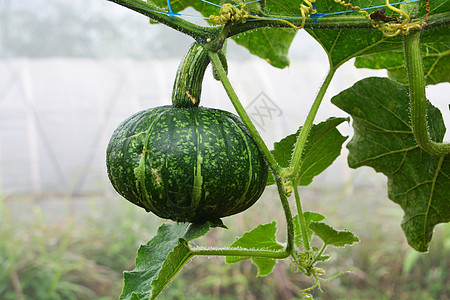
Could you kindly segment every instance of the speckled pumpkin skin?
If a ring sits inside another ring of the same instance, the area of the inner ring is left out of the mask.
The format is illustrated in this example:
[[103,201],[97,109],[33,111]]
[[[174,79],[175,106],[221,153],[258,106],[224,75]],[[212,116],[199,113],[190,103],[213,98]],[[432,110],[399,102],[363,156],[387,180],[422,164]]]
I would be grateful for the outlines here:
[[173,106],[163,106],[136,113],[121,123],[112,136],[107,149],[107,169],[110,180],[117,192],[131,202],[163,218],[196,223],[202,223],[206,221],[215,221],[223,217],[239,213],[253,205],[260,197],[265,187],[268,174],[267,164],[257,146],[238,117],[226,111],[202,107],[188,108],[177,108]]

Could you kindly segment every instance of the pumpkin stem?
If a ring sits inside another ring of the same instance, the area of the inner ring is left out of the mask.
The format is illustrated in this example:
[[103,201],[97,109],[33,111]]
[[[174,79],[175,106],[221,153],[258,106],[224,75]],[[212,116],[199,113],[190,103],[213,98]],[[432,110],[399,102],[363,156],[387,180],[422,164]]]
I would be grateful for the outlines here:
[[182,108],[199,107],[203,79],[205,71],[210,61],[207,50],[206,50],[204,45],[195,42],[190,48],[180,64],[176,76],[173,89],[172,98],[172,103],[174,107]]

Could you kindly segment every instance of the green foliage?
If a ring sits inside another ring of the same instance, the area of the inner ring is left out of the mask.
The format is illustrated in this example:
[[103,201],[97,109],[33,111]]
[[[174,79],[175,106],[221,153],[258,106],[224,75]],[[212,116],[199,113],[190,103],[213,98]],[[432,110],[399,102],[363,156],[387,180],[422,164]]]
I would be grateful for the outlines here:
[[[348,145],[349,151],[349,166],[355,168],[361,166],[371,166],[377,171],[385,174],[388,178],[388,190],[389,198],[400,205],[405,213],[402,226],[409,243],[415,249],[422,252],[427,251],[432,235],[433,229],[436,224],[450,221],[450,207],[448,199],[450,198],[450,155],[435,156],[425,152],[417,146],[412,131],[407,106],[409,101],[407,88],[388,79],[378,78],[369,78],[361,81],[333,98],[331,102],[352,115],[355,134]],[[428,108],[428,118],[431,136],[434,141],[441,142],[446,131],[440,111],[429,103]],[[385,91],[381,95],[380,90]]]
[[200,226],[186,223],[177,224],[173,223],[170,224],[164,224],[159,228],[157,233],[147,244],[140,247],[136,261],[136,270],[125,272],[124,277],[124,288],[120,299],[155,299],[162,290],[168,284],[181,268],[192,256],[189,248],[186,242],[204,235],[208,232],[210,227],[209,223]]
[[[421,47],[425,75],[427,84],[430,85],[437,84],[443,82],[450,82],[450,43],[440,42],[441,43],[426,44]],[[408,80],[405,67],[405,60],[403,51],[398,50],[396,51],[389,51],[366,56],[357,57],[355,61],[355,67],[360,68],[387,69],[388,71],[389,78],[397,82],[404,84],[408,84]]]
[[[312,126],[304,152],[300,167],[301,171],[299,177],[294,180],[299,181],[301,186],[307,186],[312,182],[313,178],[321,173],[332,164],[335,159],[340,155],[341,149],[343,144],[347,138],[341,135],[336,127],[348,119],[342,118],[330,118],[328,120]],[[289,135],[280,141],[275,143],[273,153],[274,157],[281,167],[286,168],[290,167],[292,154],[299,134],[302,128],[301,128],[294,134]],[[270,175],[267,184],[268,185],[275,184],[275,180]]]
[[325,245],[331,245],[337,247],[343,247],[347,245],[350,245],[356,242],[359,242],[359,238],[357,238],[354,234],[350,232],[345,230],[343,231],[339,231],[326,224],[322,222],[312,222],[309,227],[315,234],[321,238]]
[[[117,299],[123,285],[122,270],[132,269],[137,247],[145,237],[153,234],[158,224],[145,213],[117,199],[91,199],[88,206],[90,216],[80,217],[71,225],[70,219],[62,223],[44,224],[37,209],[31,216],[25,211],[19,212],[9,208],[11,203],[28,200],[14,198],[8,200],[0,213],[0,268],[0,300],[18,300],[20,296],[12,285],[12,270],[16,272],[25,299],[42,300],[51,299],[48,288],[49,276],[57,269],[65,269],[60,278],[55,299],[80,299],[110,300]],[[351,194],[347,194],[338,211],[333,209],[333,203],[339,202],[335,195],[344,192],[341,188],[330,190],[316,185],[312,194],[305,198],[305,203],[327,215],[328,222],[343,227],[356,228],[362,242],[351,248],[330,248],[333,259],[326,263],[327,269],[356,269],[354,273],[323,284],[326,294],[313,293],[316,299],[397,299],[401,300],[420,299],[446,299],[450,296],[447,286],[450,279],[450,224],[442,224],[437,227],[428,253],[423,254],[399,245],[404,245],[404,238],[400,229],[396,224],[401,210],[391,202],[384,201],[383,193],[378,190],[355,189]],[[310,279],[289,271],[288,261],[278,261],[273,274],[265,277],[256,277],[257,268],[247,261],[236,264],[226,264],[222,258],[195,257],[158,298],[162,300],[258,299],[271,300],[301,299],[296,296],[300,288],[310,283]],[[248,219],[256,220],[270,211],[273,218],[283,218],[281,206],[268,197],[247,213],[233,217],[233,228],[238,228],[235,232],[252,229]],[[195,244],[204,245],[215,244],[218,239],[225,244],[232,244],[235,234],[232,230],[218,230],[197,240]],[[70,243],[62,259],[52,262],[54,251],[64,236],[69,236]],[[351,219],[347,219],[349,207],[358,207],[358,214],[353,214]],[[109,202],[108,212],[98,213],[104,200]],[[67,270],[74,260],[78,261],[77,269]],[[417,257],[412,264],[405,260],[413,254]],[[42,252],[37,250],[46,244],[47,251]],[[83,206],[78,200],[74,198],[69,200]],[[313,199],[321,197],[321,203],[316,203]],[[43,263],[32,269],[38,261]],[[403,270],[407,263],[409,272]],[[4,266],[19,266],[13,269]],[[23,221],[24,213],[28,217]]]
[[[231,246],[231,248],[257,249],[272,250],[281,250],[285,247],[276,240],[276,221],[265,225],[260,225],[251,231],[246,233],[240,238],[237,239]],[[252,257],[251,260],[258,267],[258,272],[257,276],[266,276],[270,274],[275,266],[277,260],[270,258]],[[226,263],[235,263],[249,258],[251,257],[240,257],[226,256]]]
[[[402,42],[400,37],[385,39],[379,30],[374,30],[368,21],[360,14],[354,13],[346,14],[335,17],[320,18],[318,22],[322,24],[321,28],[308,29],[309,33],[321,44],[330,56],[331,65],[336,68],[346,61],[353,57],[398,49],[402,48]],[[276,18],[290,18],[299,16],[299,3],[295,0],[273,0],[266,2],[265,9],[257,3],[248,4],[249,13],[259,17],[263,14],[269,21],[267,25],[263,20],[259,25],[237,24],[231,30],[231,35],[235,35],[241,32],[246,32],[235,38],[238,43],[244,46],[252,53],[262,58],[277,67],[283,68],[288,65],[287,54],[295,33],[293,29],[287,30],[276,28],[268,29],[264,27],[290,27]],[[219,8],[215,6],[196,0],[173,1],[171,5],[174,12],[180,12],[188,7],[192,7],[206,17],[219,14]],[[346,8],[332,0],[324,0],[315,2],[318,13],[333,13],[345,11],[351,12],[351,8]],[[154,10],[167,11],[167,0],[148,0],[148,7],[141,1],[134,0],[125,2],[129,5],[136,5],[138,10],[145,7]],[[444,0],[431,3],[431,14],[436,14],[446,18],[446,14],[449,10],[449,1]],[[419,3],[411,3],[405,6],[410,11],[412,16],[423,18],[427,13],[421,0]],[[354,0],[353,4],[362,8],[384,5],[385,0],[367,1],[358,1]],[[433,31],[441,29],[430,27],[423,36],[430,36],[434,39],[439,36],[446,36]],[[306,23],[308,28],[312,26],[312,20],[308,19]],[[211,0],[210,2],[219,5],[223,4],[218,0]],[[209,30],[203,30],[204,35],[210,34]],[[377,9],[373,8],[366,10],[370,13]],[[184,28],[174,27],[182,32]],[[202,34],[200,30],[192,35]],[[248,31],[257,28],[262,28],[259,30]],[[121,3],[123,1],[108,0]],[[333,23],[340,24],[341,28]],[[190,27],[189,23],[183,26]],[[162,16],[157,14],[155,18]],[[352,25],[357,29],[351,29]]]
[[[67,299],[90,298],[95,297],[96,293],[93,286],[84,286],[82,281],[73,283],[70,278],[75,274],[89,270],[94,273],[86,279],[95,282],[105,275],[88,261],[83,262],[68,249],[72,244],[73,224],[65,224],[59,235],[55,235],[54,228],[45,228],[39,211],[35,211],[36,217],[41,220],[35,223],[35,227],[28,230],[15,228],[15,223],[4,208],[0,206],[0,234],[2,238],[0,245],[0,266],[2,270],[0,274],[0,298],[7,300],[17,299],[25,294],[31,296],[35,299]],[[50,237],[54,238],[52,245],[48,242]],[[12,283],[12,289],[8,283]],[[117,276],[109,272],[113,276]]]
[[[9,300],[25,299],[42,300],[77,299],[116,299],[121,290],[122,274],[123,270],[131,267],[133,258],[140,238],[136,231],[136,224],[142,224],[142,218],[136,218],[136,213],[126,207],[120,207],[120,214],[109,212],[108,217],[96,218],[92,216],[81,221],[69,218],[61,222],[50,224],[39,207],[32,205],[28,199],[12,198],[15,202],[20,201],[26,203],[30,209],[18,213],[4,205],[4,200],[0,198],[0,269],[0,299]],[[151,234],[145,229],[141,229],[139,234]],[[118,223],[116,219],[120,217],[123,221]]]
[[[367,67],[361,61],[360,56],[374,54],[379,54],[374,56],[368,56],[376,58],[382,57],[388,59],[393,59],[390,56],[391,51],[402,51],[403,47],[403,42],[400,36],[387,39],[378,31],[369,29],[365,30],[357,29],[345,29],[335,30],[327,29],[311,30],[307,29],[308,33],[312,35],[322,46],[328,55],[332,66],[336,68],[352,58],[357,57],[357,67]],[[445,25],[441,27],[427,30],[422,34],[421,42],[425,44],[425,50],[428,44],[434,45],[433,51],[434,55],[431,55],[427,62],[437,58],[436,56],[446,57],[447,52],[442,52],[446,45],[448,45],[449,26]],[[400,63],[404,67],[404,56],[401,62],[397,59],[397,68]],[[434,43],[444,43],[444,46],[439,46]],[[432,66],[430,65],[428,70],[433,71]],[[425,58],[428,54],[423,54]]]
[[[313,234],[313,232],[310,227],[311,222],[316,221],[314,222],[319,222],[325,219],[325,216],[315,212],[310,212],[308,211],[303,213],[305,220],[306,228],[308,228],[307,235],[310,242]],[[295,240],[296,244],[299,246],[303,245],[302,232],[298,215],[296,215],[293,220],[294,220]]]
[[248,49],[250,53],[259,56],[275,67],[282,68],[289,66],[289,61],[288,54],[290,46],[297,32],[291,29],[279,28],[272,29],[270,28],[261,28],[253,31],[249,34],[240,34],[233,38],[236,42],[238,44]]

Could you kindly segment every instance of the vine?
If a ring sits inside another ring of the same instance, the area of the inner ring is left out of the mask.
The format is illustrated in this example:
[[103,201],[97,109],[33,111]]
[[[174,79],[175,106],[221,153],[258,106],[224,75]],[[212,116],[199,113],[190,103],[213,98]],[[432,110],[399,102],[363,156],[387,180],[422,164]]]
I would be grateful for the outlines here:
[[411,104],[410,102],[411,120],[414,136],[419,146],[427,152],[436,155],[444,155],[450,153],[450,143],[441,143],[431,140],[428,132],[425,85],[425,80],[419,42],[420,36],[420,32],[414,32],[404,37],[405,53],[405,63],[407,70],[409,83]]
[[[390,4],[389,0],[386,0],[386,7],[402,16],[405,20],[401,21],[396,17],[385,17],[386,9],[380,9],[370,14],[366,10],[349,2],[342,0],[335,0],[333,1],[341,5],[364,15],[365,19],[369,20],[373,28],[377,29],[382,32],[385,37],[393,37],[400,34],[407,35],[411,29],[420,29],[428,23],[421,21],[410,22],[411,18],[404,10],[396,8]],[[249,14],[247,10],[246,4],[235,0],[235,2],[242,8],[238,8],[230,3],[226,3],[222,5],[219,16],[211,15],[208,19],[218,25],[224,25],[230,22],[233,24],[241,24],[246,22],[248,18],[263,20],[268,18]],[[325,16],[327,14],[318,14],[314,4],[316,0],[305,0],[300,4],[301,22],[300,26],[293,25],[293,23],[281,18],[273,18],[273,20],[285,23],[297,31],[304,28],[307,18],[312,18],[316,24],[317,18]],[[427,1],[427,13],[426,20],[428,20],[429,3]],[[396,23],[391,23],[393,21]]]
[[[342,28],[373,28],[372,22],[368,22],[367,17],[361,18],[341,18],[333,16],[337,13],[325,14],[320,12],[315,14],[310,14],[310,18],[313,22],[309,22],[302,17],[289,17],[289,21],[278,16],[267,15],[263,16],[249,15],[249,17],[255,18],[254,22],[245,22],[231,27],[227,35],[229,37],[258,28],[275,27],[300,28],[305,21],[303,28],[331,29]],[[221,31],[220,27],[199,26],[185,20],[182,18],[199,18],[197,16],[161,11],[160,8],[154,5],[150,2],[146,2],[139,0],[106,0],[121,5],[146,16],[157,22],[163,24],[183,33],[191,36],[200,43],[206,43],[206,39],[214,39]],[[426,29],[445,25],[450,17],[450,12],[433,16],[427,24]],[[416,2],[419,0],[406,0],[406,1],[394,3],[396,4],[412,2]],[[377,7],[368,7],[360,10],[362,12]],[[316,22],[318,18],[322,18],[320,22]],[[418,27],[412,24],[416,30]],[[204,18],[209,20],[209,17]],[[348,13],[346,11],[341,13]]]
[[[367,11],[363,10],[358,6],[354,6],[350,2],[346,2],[342,0],[334,0],[335,2],[344,6],[345,7],[349,7],[353,10],[355,10],[363,14],[365,18],[369,20],[374,28],[382,32],[384,37],[393,37],[399,35],[400,33],[404,35],[408,34],[410,30],[415,29],[421,30],[423,26],[428,25],[424,22],[420,21],[410,22],[411,20],[408,14],[404,10],[396,8],[390,4],[389,0],[386,0],[386,7],[391,10],[398,13],[405,18],[401,23],[397,17],[386,17],[385,15],[386,9],[380,9],[370,14]],[[389,23],[393,21],[396,23]]]

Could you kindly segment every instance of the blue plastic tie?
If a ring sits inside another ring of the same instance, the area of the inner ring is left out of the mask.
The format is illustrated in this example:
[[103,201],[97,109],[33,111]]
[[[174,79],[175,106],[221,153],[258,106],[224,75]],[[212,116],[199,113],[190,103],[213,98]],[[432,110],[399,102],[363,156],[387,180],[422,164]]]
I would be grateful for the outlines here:
[[[145,8],[141,8],[130,4],[122,3],[122,5],[127,7],[134,8],[138,8],[147,11],[162,14],[169,16],[172,21],[174,21],[176,17],[183,17],[194,18],[209,19],[207,17],[203,17],[194,15],[182,14],[174,12],[171,6],[170,0],[167,0],[168,12],[164,12]],[[335,12],[329,13],[318,13],[308,16],[313,20],[314,24],[317,24],[319,18],[321,17],[333,15],[350,13],[356,10],[346,10],[344,11]],[[391,5],[396,5],[400,4],[417,2],[421,0],[406,0],[401,2],[391,3]],[[374,9],[377,8],[384,7],[387,5],[380,5],[359,9],[362,10]],[[281,18],[286,20],[293,19],[300,19],[303,17],[295,16],[297,17],[291,16],[293,17],[287,17]],[[219,5],[214,3],[207,0],[199,0],[212,5],[219,6]],[[258,2],[261,0],[255,0],[245,3],[247,4],[253,3]],[[311,4],[314,10],[315,8],[315,4],[313,1]],[[278,18],[268,18],[265,20],[275,20]],[[257,21],[259,20],[253,19],[247,21]]]
[[310,18],[314,21],[312,22],[316,25],[318,23],[318,19],[321,17],[325,16],[325,14],[323,13],[318,13],[310,15]]
[[173,17],[177,16],[180,16],[180,14],[176,13],[175,14],[171,7],[170,0],[167,0],[168,8],[169,12],[167,12],[167,16],[169,16],[173,22],[176,19]]

